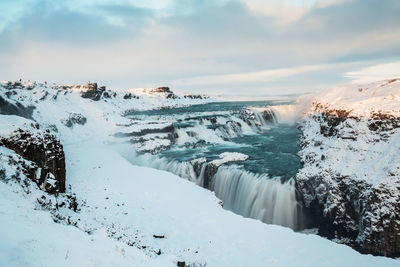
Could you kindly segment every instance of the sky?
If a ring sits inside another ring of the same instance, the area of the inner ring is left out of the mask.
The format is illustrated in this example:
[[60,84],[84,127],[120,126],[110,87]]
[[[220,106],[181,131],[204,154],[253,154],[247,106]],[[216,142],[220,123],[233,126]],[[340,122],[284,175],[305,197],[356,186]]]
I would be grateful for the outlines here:
[[169,86],[173,91],[182,92],[240,95],[274,95],[310,92],[349,82],[362,83],[384,78],[400,77],[400,1],[396,0],[194,0],[72,0],[65,1],[35,0],[0,0],[0,80],[14,80],[18,79],[64,83],[68,84],[95,81],[112,89],[123,89],[139,87]]

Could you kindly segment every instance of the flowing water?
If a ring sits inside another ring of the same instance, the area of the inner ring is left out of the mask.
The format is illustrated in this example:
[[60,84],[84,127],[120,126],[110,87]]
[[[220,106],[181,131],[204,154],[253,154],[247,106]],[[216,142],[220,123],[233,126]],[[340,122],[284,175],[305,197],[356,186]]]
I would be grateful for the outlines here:
[[[299,159],[296,154],[299,150],[299,132],[293,120],[293,107],[290,102],[266,101],[257,102],[225,102],[177,108],[136,112],[126,115],[134,121],[145,121],[170,122],[172,126],[173,145],[164,150],[156,155],[146,154],[135,157],[134,163],[169,171],[215,192],[216,196],[222,200],[224,208],[247,217],[255,218],[267,223],[277,224],[297,229],[301,228],[300,224],[293,177],[301,166]],[[207,177],[207,166],[212,161],[218,159],[220,154],[226,152],[238,152],[248,155],[248,159],[240,162],[228,162],[217,169],[211,177]],[[197,160],[200,165],[196,168],[193,160]]]

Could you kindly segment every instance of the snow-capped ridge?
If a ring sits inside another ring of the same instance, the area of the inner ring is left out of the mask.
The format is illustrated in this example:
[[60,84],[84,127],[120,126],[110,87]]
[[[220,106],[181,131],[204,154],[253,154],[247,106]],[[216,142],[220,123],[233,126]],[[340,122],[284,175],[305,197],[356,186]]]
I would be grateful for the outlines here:
[[[314,112],[322,112],[326,110],[347,110],[349,116],[371,118],[375,114],[382,114],[391,115],[396,117],[400,117],[400,79],[396,78],[368,84],[357,85],[352,84],[331,88],[317,95],[314,99],[314,103],[310,111],[311,115]],[[319,103],[319,107],[315,105]]]

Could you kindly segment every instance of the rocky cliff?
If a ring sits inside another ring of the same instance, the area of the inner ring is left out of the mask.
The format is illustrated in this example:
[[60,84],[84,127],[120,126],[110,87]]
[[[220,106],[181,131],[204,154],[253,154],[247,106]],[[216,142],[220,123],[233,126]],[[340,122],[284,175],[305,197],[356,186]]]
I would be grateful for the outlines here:
[[24,159],[31,162],[31,164],[18,164],[29,179],[36,183],[40,188],[50,194],[61,193],[65,193],[65,180],[66,176],[65,157],[63,147],[58,139],[47,130],[40,130],[38,124],[26,120],[24,124],[16,125],[22,120],[15,116],[7,119],[12,120],[8,126],[8,132],[0,134],[0,146],[7,148],[13,151]]
[[322,93],[316,97],[306,118],[301,124],[302,134],[301,143],[302,149],[299,155],[304,166],[296,176],[296,187],[299,199],[308,217],[308,227],[318,227],[319,234],[341,243],[348,244],[363,253],[393,257],[400,257],[400,82],[397,78],[379,83],[360,86],[341,87]]

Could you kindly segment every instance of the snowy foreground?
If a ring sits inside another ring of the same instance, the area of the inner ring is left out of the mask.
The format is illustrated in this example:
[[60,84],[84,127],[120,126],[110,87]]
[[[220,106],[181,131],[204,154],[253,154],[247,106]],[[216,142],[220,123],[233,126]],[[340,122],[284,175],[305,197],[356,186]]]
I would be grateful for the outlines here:
[[[66,162],[66,193],[60,194],[75,194],[80,208],[76,211],[61,206],[56,210],[38,205],[38,200],[44,196],[48,199],[53,199],[33,184],[28,186],[30,194],[18,183],[9,178],[18,171],[18,166],[10,165],[8,159],[18,157],[14,151],[0,146],[0,167],[5,173],[5,181],[0,180],[0,266],[176,266],[182,262],[190,266],[397,266],[399,262],[393,259],[361,254],[347,246],[338,244],[318,236],[295,233],[289,228],[265,224],[259,221],[239,216],[223,209],[213,193],[167,172],[132,165],[116,151],[115,139],[111,134],[120,129],[117,124],[126,121],[121,115],[121,107],[132,108],[140,99],[127,103],[117,97],[107,102],[80,98],[79,92],[71,90],[65,95],[60,94],[56,99],[50,97],[54,89],[41,87],[29,91],[17,89],[18,95],[9,101],[15,103],[19,101],[25,106],[34,105],[36,109],[31,117],[44,128],[56,126],[58,132],[51,132],[59,137],[64,147]],[[0,115],[0,136],[7,137],[12,129],[22,128],[32,130],[31,120],[11,115]],[[72,113],[79,113],[87,118],[87,123],[70,127],[65,126],[65,119]],[[48,92],[48,100],[39,100],[41,92]],[[174,100],[168,100],[169,106]]]
[[[35,209],[33,199],[14,188],[2,183],[0,187],[2,198],[0,222],[2,228],[0,242],[2,264],[9,266],[35,266],[70,265],[108,266],[112,264],[130,266],[176,266],[177,261],[210,266],[263,266],[267,265],[288,266],[352,266],[359,264],[366,266],[393,266],[398,263],[392,259],[362,255],[348,247],[334,243],[318,236],[296,233],[287,228],[265,224],[255,220],[241,217],[223,209],[212,193],[169,173],[132,165],[108,147],[94,143],[92,144],[76,144],[66,146],[68,176],[67,181],[80,199],[85,200],[86,204],[76,216],[80,221],[77,227],[54,223],[49,213]],[[126,239],[138,242],[151,249],[142,250],[107,237],[107,228],[116,232],[115,236],[128,235]],[[90,235],[82,229],[93,229]],[[151,252],[161,250],[161,256]],[[164,236],[164,238],[156,238],[152,236]]]

